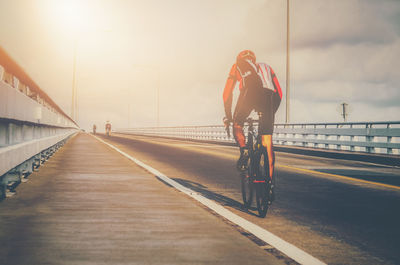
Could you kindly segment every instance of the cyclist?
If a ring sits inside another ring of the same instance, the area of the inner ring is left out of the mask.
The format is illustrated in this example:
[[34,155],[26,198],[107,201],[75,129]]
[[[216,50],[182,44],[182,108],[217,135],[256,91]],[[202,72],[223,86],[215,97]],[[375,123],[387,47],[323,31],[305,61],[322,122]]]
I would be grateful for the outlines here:
[[108,120],[105,126],[106,134],[108,136],[110,136],[111,129],[111,125],[109,121]]
[[[246,170],[249,156],[246,148],[245,139],[243,128],[245,120],[250,114],[252,110],[261,113],[259,123],[258,133],[262,138],[262,145],[267,149],[269,164],[269,176],[271,180],[274,170],[274,161],[272,137],[275,113],[279,107],[282,97],[281,87],[273,70],[270,66],[264,63],[257,63],[255,53],[249,50],[244,50],[239,53],[231,69],[224,89],[223,96],[224,105],[226,117],[224,119],[225,126],[229,126],[229,122],[233,121],[233,133],[236,141],[240,148],[240,157],[237,163],[238,170]],[[233,116],[231,110],[233,98],[233,91],[238,81],[240,93]]]

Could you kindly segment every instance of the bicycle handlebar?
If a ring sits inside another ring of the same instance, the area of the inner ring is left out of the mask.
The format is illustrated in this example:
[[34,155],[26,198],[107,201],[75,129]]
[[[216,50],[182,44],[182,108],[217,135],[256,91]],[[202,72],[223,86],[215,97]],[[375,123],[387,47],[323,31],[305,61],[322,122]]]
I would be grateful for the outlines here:
[[[232,125],[233,127],[233,121],[225,121],[225,117],[224,119],[225,129],[229,139],[231,137],[230,130],[230,126]],[[253,119],[250,117],[249,117],[244,121],[247,122],[249,126],[253,126],[253,123],[255,123],[259,122],[259,119]],[[263,114],[262,113],[258,113],[259,117]]]

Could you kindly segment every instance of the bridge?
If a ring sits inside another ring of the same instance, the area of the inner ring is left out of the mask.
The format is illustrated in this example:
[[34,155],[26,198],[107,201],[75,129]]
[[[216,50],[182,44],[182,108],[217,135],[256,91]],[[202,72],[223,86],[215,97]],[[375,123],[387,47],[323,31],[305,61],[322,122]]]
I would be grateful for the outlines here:
[[239,175],[235,168],[238,150],[221,125],[116,129],[109,135],[85,133],[4,51],[0,50],[0,223],[0,264],[251,264],[379,264],[399,264],[400,228],[400,122],[386,122],[295,124],[276,124],[275,129],[277,197],[265,219],[258,217],[254,208],[245,209],[242,202]]

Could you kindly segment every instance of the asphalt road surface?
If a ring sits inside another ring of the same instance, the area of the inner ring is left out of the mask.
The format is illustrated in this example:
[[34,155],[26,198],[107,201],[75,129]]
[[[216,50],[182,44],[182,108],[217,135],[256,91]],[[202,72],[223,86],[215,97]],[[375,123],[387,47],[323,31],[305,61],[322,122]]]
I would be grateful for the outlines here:
[[139,136],[114,134],[110,137],[101,136],[103,139],[182,184],[219,203],[233,212],[262,227],[328,264],[400,264],[400,172],[400,168],[359,162],[282,153],[276,152],[276,165],[277,181],[276,200],[269,210],[266,218],[259,218],[255,209],[245,210],[242,205],[239,175],[235,168],[238,151],[236,147],[213,144]]

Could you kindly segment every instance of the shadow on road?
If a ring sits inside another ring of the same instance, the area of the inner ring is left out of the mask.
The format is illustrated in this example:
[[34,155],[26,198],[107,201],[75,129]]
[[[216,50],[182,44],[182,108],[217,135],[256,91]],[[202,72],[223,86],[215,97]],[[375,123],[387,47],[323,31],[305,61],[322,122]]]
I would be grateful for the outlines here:
[[[240,211],[254,216],[259,216],[249,211],[250,210],[256,210],[255,206],[250,208],[250,209],[245,208],[243,204],[233,199],[217,193],[211,191],[207,189],[207,187],[199,183],[184,179],[176,178],[172,178],[172,179],[185,187],[190,189],[200,194],[205,197],[218,203],[223,206],[228,206]],[[172,186],[161,179],[157,177],[157,179],[161,181],[165,184],[169,186]]]

